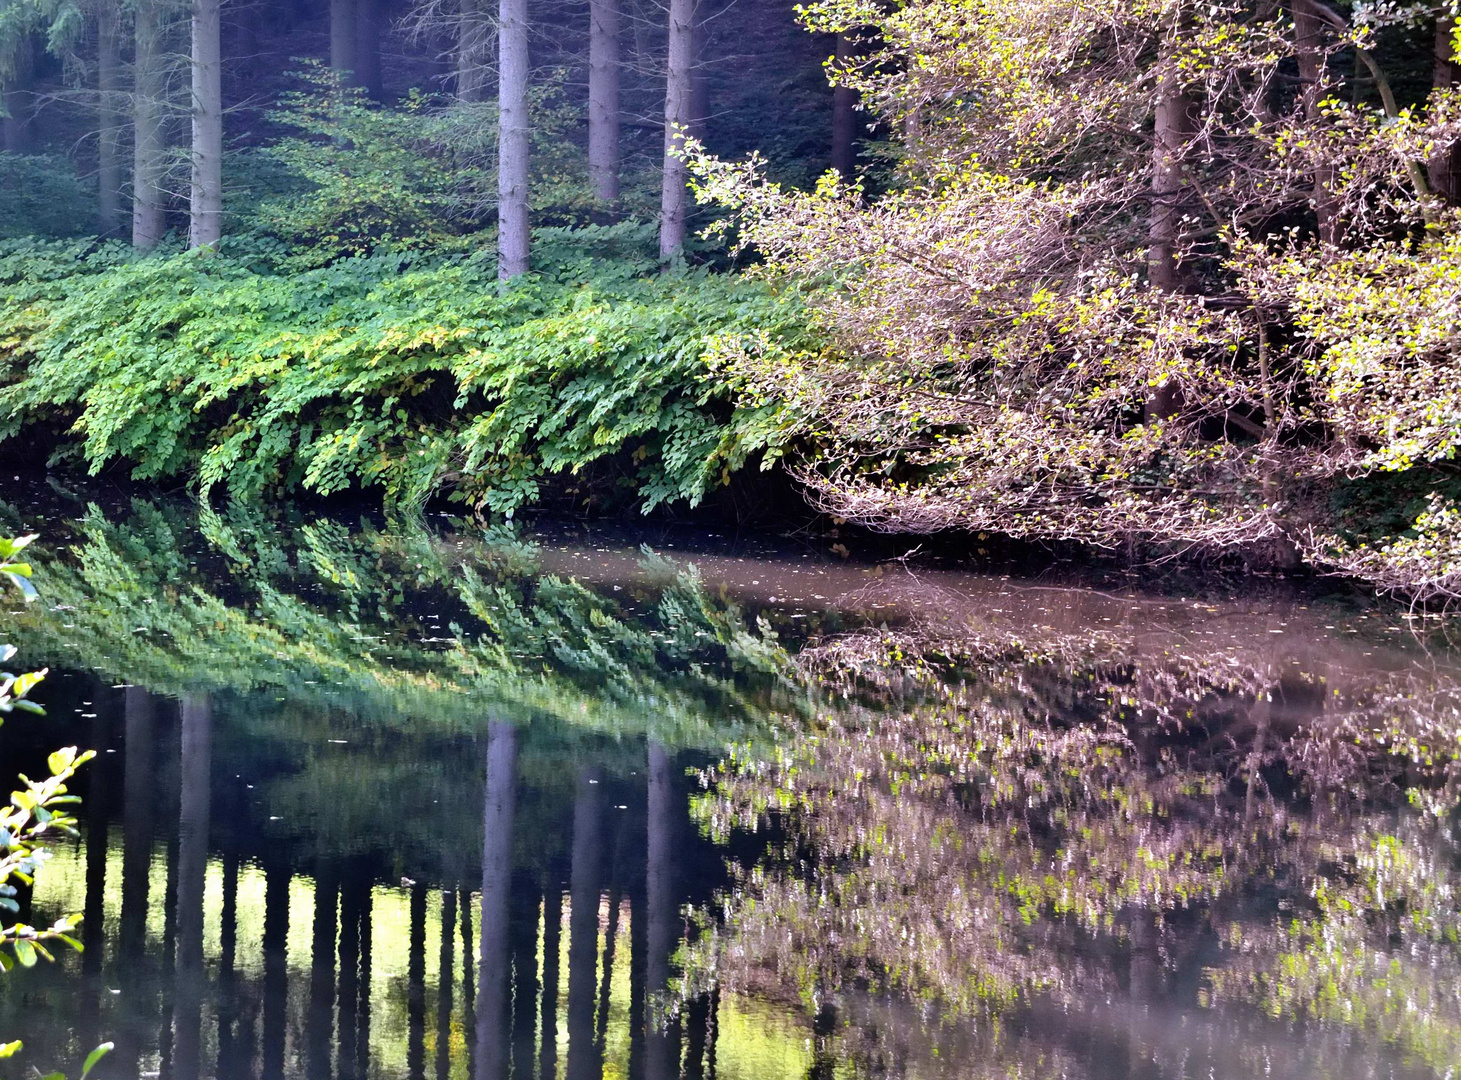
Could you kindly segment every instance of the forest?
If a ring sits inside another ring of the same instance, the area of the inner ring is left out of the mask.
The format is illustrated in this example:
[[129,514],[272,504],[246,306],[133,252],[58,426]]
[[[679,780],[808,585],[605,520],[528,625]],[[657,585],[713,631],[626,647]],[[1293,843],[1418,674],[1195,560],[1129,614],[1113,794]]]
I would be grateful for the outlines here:
[[1427,603],[1461,596],[1461,381],[1455,377],[1461,234],[1461,110],[1455,11],[1447,4],[1154,0],[819,1],[797,7],[775,0],[499,0],[329,0],[9,0],[0,9],[5,148],[0,167],[0,437],[14,458],[243,501],[358,491],[407,512],[444,498],[497,517],[540,504],[583,514],[691,508],[766,470],[835,521],[893,534],[989,535],[1129,553],[1335,573]]

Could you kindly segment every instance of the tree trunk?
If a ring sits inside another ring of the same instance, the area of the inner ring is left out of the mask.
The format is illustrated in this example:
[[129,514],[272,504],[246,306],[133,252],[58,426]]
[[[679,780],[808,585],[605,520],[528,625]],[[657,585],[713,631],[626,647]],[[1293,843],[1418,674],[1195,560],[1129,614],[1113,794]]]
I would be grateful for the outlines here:
[[380,60],[381,30],[380,0],[357,0],[355,61],[356,82],[372,100],[380,101],[383,97],[383,89]]
[[496,1078],[505,1076],[508,1042],[508,901],[510,893],[516,769],[516,732],[510,723],[493,722],[489,736],[483,818],[483,841],[478,990],[476,1022],[476,1077]]
[[118,8],[113,0],[103,0],[98,11],[98,106],[99,131],[98,142],[99,223],[102,234],[109,237],[117,234],[122,226],[121,198],[123,183],[120,142],[123,86]]
[[194,249],[216,249],[221,239],[222,207],[223,110],[222,105],[220,0],[194,0],[192,24],[192,178],[191,182],[189,246]]
[[3,130],[3,148],[6,153],[27,154],[32,151],[30,118],[33,107],[32,83],[34,59],[34,43],[27,32],[18,44],[14,75],[3,89],[4,116],[0,120],[0,126]]
[[441,930],[438,960],[437,1022],[435,1053],[435,1080],[449,1080],[451,1068],[451,1045],[455,958],[456,905],[457,895],[455,887],[447,887],[441,893]]
[[[855,180],[856,160],[856,115],[857,93],[849,87],[836,84],[833,89],[832,142],[832,166],[844,183],[851,183]],[[853,48],[851,40],[844,34],[838,34],[836,42],[836,67],[839,72],[846,70],[852,58]]]
[[527,89],[529,73],[527,18],[527,0],[499,0],[498,48],[499,72],[498,277],[503,282],[528,271],[530,243],[528,192],[529,170],[529,122],[527,112]]
[[543,935],[543,958],[539,1076],[546,1077],[557,1077],[557,1048],[558,1008],[560,992],[560,967],[562,908],[562,893],[557,880],[549,880],[544,890]]
[[201,1009],[205,986],[204,951],[204,898],[209,829],[211,759],[211,705],[207,696],[190,694],[183,697],[181,708],[181,791],[179,820],[174,1023],[175,1054],[173,1063],[177,1077],[198,1077],[201,1066]]
[[692,71],[694,60],[694,36],[695,0],[669,0],[668,33],[668,70],[666,87],[665,142],[660,230],[660,259],[668,261],[681,253],[685,242],[688,211],[688,167],[682,156],[683,141],[692,117]]
[[595,200],[605,206],[612,206],[619,199],[620,124],[620,23],[619,0],[590,0],[589,93],[589,124],[588,145],[589,173]]
[[692,138],[704,141],[710,106],[708,71],[709,35],[704,17],[697,8],[692,24],[693,58],[691,70],[690,117],[687,127]]
[[1171,70],[1161,78],[1155,110],[1155,135],[1151,176],[1152,206],[1149,228],[1148,273],[1152,287],[1164,291],[1176,291],[1179,284],[1180,231],[1184,208],[1183,157],[1191,132],[1192,102],[1182,91],[1177,73]]
[[425,1077],[425,1014],[426,928],[427,892],[425,884],[418,883],[411,886],[409,910],[407,981],[407,1075],[414,1080]]
[[[1429,159],[1428,165],[1430,185],[1433,192],[1451,205],[1461,202],[1461,143],[1438,146]],[[1436,90],[1450,89],[1457,81],[1458,70],[1453,45],[1454,18],[1444,13],[1437,21],[1435,34],[1433,84]]]
[[287,864],[272,857],[265,866],[266,879],[264,905],[263,948],[263,982],[262,986],[263,1014],[261,1049],[262,1076],[283,1076],[287,1029],[288,989],[287,950],[291,872]]
[[602,1070],[596,1058],[595,1017],[599,928],[599,909],[602,838],[601,778],[597,769],[586,769],[579,776],[575,800],[571,857],[570,900],[569,977],[567,1016],[569,1038],[567,1072],[568,1080],[597,1080]]
[[326,860],[318,859],[315,872],[309,996],[305,1021],[305,1072],[311,1077],[327,1077],[331,1074],[336,996],[335,960],[338,937],[338,874]]
[[[1324,50],[1323,19],[1303,0],[1293,5],[1296,53],[1303,95],[1302,99],[1306,119],[1312,124],[1321,120],[1319,105],[1327,89],[1327,74]],[[1328,164],[1315,167],[1312,197],[1319,239],[1330,244],[1337,242],[1339,230],[1337,203],[1332,192],[1333,170]]]
[[357,55],[358,33],[356,0],[330,0],[329,13],[330,43],[330,66],[348,86],[356,84],[358,70]]
[[459,35],[456,52],[456,97],[461,102],[480,102],[485,99],[487,90],[487,65],[490,46],[489,25],[480,6],[482,0],[463,0]]
[[149,250],[159,243],[166,232],[164,182],[165,172],[164,98],[166,85],[163,35],[164,25],[159,0],[139,0],[135,14],[134,92],[133,103],[134,146],[132,244],[138,249]]

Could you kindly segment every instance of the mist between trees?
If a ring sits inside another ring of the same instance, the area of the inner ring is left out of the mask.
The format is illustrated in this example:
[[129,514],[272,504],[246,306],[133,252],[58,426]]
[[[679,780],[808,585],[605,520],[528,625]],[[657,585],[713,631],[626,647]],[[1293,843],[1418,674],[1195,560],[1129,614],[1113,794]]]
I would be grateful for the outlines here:
[[67,462],[254,499],[281,492],[374,489],[399,509],[442,495],[503,515],[550,497],[583,511],[698,503],[748,466],[786,468],[818,510],[889,533],[979,532],[1343,573],[1429,603],[1461,595],[1461,494],[1454,463],[1461,417],[1456,350],[1461,262],[1456,13],[1450,4],[1126,0],[1005,2],[823,0],[797,9],[778,0],[541,0],[380,0],[139,2],[12,0],[0,6],[0,73],[6,113],[0,229],[0,434]]

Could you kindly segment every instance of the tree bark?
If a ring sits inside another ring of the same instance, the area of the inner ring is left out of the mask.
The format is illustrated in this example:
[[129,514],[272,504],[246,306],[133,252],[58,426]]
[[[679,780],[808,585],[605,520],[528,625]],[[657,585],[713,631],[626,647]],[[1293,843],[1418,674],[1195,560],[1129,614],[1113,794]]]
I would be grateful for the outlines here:
[[668,70],[666,86],[665,143],[660,229],[660,256],[667,262],[682,252],[685,240],[689,198],[687,164],[682,156],[684,138],[692,119],[692,70],[694,62],[694,38],[695,0],[669,0],[668,31]]
[[28,32],[18,45],[14,74],[8,85],[3,86],[4,117],[0,119],[0,127],[3,131],[3,150],[13,154],[27,154],[32,151],[30,118],[33,106],[32,82],[34,59],[34,44]]
[[[1427,162],[1431,189],[1449,204],[1455,205],[1461,198],[1461,142],[1437,147]],[[1458,69],[1453,44],[1454,19],[1447,13],[1437,19],[1434,46],[1433,86],[1437,90],[1448,90],[1457,83]]]
[[381,66],[381,0],[357,0],[355,61],[356,82],[372,100],[380,101],[383,97]]
[[527,16],[527,0],[499,0],[498,46],[499,80],[498,277],[505,282],[528,270],[530,238],[528,194],[529,172],[529,122],[527,112],[527,87],[529,75]]
[[132,244],[138,249],[149,250],[159,243],[166,231],[164,182],[166,148],[164,128],[164,100],[166,81],[163,41],[164,23],[159,0],[140,0],[135,11],[134,38],[134,85],[133,108],[134,143]]
[[1179,284],[1180,231],[1184,208],[1183,157],[1191,132],[1192,102],[1182,90],[1176,71],[1170,71],[1161,78],[1155,110],[1155,135],[1151,176],[1152,208],[1149,229],[1148,270],[1151,287],[1164,291],[1177,291]]
[[357,47],[358,43],[357,0],[330,0],[329,13],[330,43],[330,67],[348,85],[355,85],[358,73]]
[[[832,167],[846,184],[855,181],[856,159],[856,115],[857,93],[852,88],[838,84],[833,87],[832,143]],[[838,34],[836,42],[835,66],[839,72],[846,70],[853,56],[853,44],[846,34]]]
[[99,222],[102,234],[109,237],[117,234],[122,226],[122,198],[123,178],[120,143],[123,90],[119,12],[115,0],[102,0],[98,13],[98,108],[99,130],[98,142]]
[[221,0],[194,0],[192,23],[192,172],[191,181],[189,247],[195,249],[216,249],[221,239],[222,225],[222,186],[223,112],[221,74]]
[[590,0],[589,107],[588,153],[590,178],[595,200],[606,206],[612,206],[619,199],[620,126],[620,21],[619,0]]
[[[1292,7],[1296,52],[1302,89],[1302,100],[1306,119],[1313,124],[1321,121],[1319,105],[1327,88],[1327,66],[1325,61],[1323,19],[1303,0],[1299,0]],[[1337,202],[1332,192],[1333,170],[1331,166],[1322,164],[1315,167],[1312,200],[1316,218],[1318,236],[1322,243],[1337,243],[1339,231]]]
[[461,102],[480,102],[485,99],[487,90],[487,64],[490,45],[489,26],[480,5],[483,0],[463,0],[456,54],[456,97]]

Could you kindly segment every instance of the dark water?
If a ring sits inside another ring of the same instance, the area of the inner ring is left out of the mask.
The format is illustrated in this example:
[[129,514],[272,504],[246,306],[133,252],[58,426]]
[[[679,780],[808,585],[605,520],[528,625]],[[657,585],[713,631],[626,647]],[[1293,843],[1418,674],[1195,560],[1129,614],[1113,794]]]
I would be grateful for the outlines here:
[[308,516],[199,513],[172,503],[78,504],[59,497],[6,513],[5,529],[39,529],[38,605],[9,604],[6,638],[53,672],[37,693],[47,718],[12,717],[0,733],[7,773],[42,769],[46,751],[70,742],[99,750],[82,783],[81,836],[58,844],[23,912],[33,925],[79,910],[87,950],[0,981],[0,1035],[27,1043],[6,1076],[75,1065],[99,1041],[116,1043],[98,1077],[820,1078],[847,1077],[1445,1077],[1461,1072],[1461,927],[1454,758],[1461,749],[1461,664],[1430,622],[1376,603],[1287,592],[1265,580],[1156,594],[847,562],[795,546],[755,551],[718,537],[464,530],[445,518],[417,527]]

